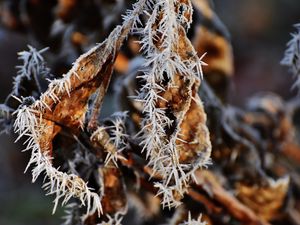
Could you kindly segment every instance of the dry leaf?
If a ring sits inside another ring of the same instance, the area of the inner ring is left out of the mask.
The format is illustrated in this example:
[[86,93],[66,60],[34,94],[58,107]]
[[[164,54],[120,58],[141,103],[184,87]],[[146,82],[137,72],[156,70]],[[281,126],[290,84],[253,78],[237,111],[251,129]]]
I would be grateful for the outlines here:
[[280,213],[280,209],[283,207],[285,198],[286,198],[289,185],[289,179],[285,178],[276,181],[270,181],[268,185],[264,187],[259,186],[255,185],[249,185],[241,183],[238,183],[236,188],[237,192],[237,197],[246,205],[250,208],[261,218],[267,221],[276,220]]

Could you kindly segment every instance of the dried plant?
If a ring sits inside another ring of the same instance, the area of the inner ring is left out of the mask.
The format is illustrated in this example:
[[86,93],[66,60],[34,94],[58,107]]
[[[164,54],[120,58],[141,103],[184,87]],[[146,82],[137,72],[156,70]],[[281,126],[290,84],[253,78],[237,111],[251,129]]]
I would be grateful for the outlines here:
[[[193,225],[216,224],[283,224],[288,221],[296,225],[300,213],[297,207],[300,203],[298,190],[300,186],[297,165],[300,161],[299,152],[300,147],[296,137],[299,131],[293,121],[300,105],[297,100],[286,102],[274,94],[257,95],[251,98],[244,109],[232,106],[225,100],[233,73],[233,55],[228,32],[215,13],[209,0],[140,0],[136,2],[122,0],[114,3],[105,0],[93,1],[61,1],[49,5],[44,1],[27,2],[30,7],[42,9],[47,14],[49,6],[56,14],[47,24],[38,24],[34,12],[23,9],[26,16],[22,17],[10,12],[16,23],[15,29],[32,28],[32,34],[37,42],[49,44],[50,48],[38,50],[31,46],[18,55],[23,64],[18,66],[13,89],[4,104],[0,105],[1,127],[7,133],[11,128],[18,136],[17,141],[22,140],[26,150],[32,153],[26,170],[31,170],[33,183],[42,175],[46,193],[54,196],[53,214],[60,204],[66,208],[65,225],[127,224],[184,224]],[[289,42],[283,64],[291,67],[298,77],[299,33]],[[117,109],[107,119],[101,115],[106,96],[114,96]],[[68,62],[77,59],[67,71],[57,66],[57,61]],[[43,39],[34,28],[43,26],[48,40]],[[93,16],[81,13],[81,8],[93,12],[102,23],[98,24]],[[121,16],[124,5],[133,6]],[[104,41],[90,48],[96,40]],[[110,92],[110,83],[114,83],[114,91]],[[55,52],[59,52],[59,57],[50,57]],[[27,24],[21,19],[27,16]],[[108,15],[108,9],[114,12]],[[59,41],[59,48],[54,42]],[[50,61],[47,65],[44,58]]]

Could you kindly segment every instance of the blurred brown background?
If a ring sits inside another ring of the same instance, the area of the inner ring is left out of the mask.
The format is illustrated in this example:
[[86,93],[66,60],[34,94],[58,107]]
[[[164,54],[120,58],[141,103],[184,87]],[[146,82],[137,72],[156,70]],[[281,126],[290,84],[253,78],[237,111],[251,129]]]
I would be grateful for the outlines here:
[[[286,43],[290,37],[290,32],[294,31],[292,25],[299,22],[300,24],[300,0],[215,0],[215,10],[230,32],[234,51],[235,63],[235,74],[229,98],[231,103],[242,106],[246,99],[255,93],[263,91],[272,91],[282,96],[286,99],[294,94],[290,89],[293,79],[286,69],[279,64],[284,52]],[[29,153],[21,153],[22,146],[13,143],[14,136],[2,135],[0,138],[0,163],[1,167],[0,172],[0,225],[16,225],[31,224],[29,225],[41,224],[48,225],[61,223],[62,210],[58,212],[53,216],[51,214],[52,205],[51,198],[45,197],[40,181],[35,184],[30,183],[31,180],[30,173],[24,175],[23,172],[29,157]],[[0,27],[0,93],[1,101],[3,101],[9,92],[12,85],[12,79],[16,73],[15,65],[20,64],[17,60],[17,52],[26,49],[28,41],[26,36],[15,32],[6,30]]]

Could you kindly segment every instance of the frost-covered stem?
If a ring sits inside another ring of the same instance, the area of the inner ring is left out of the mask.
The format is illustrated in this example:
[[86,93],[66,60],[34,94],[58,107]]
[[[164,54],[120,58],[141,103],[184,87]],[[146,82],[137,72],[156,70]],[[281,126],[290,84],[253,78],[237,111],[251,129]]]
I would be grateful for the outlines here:
[[[163,143],[166,136],[165,129],[170,126],[172,122],[165,114],[164,109],[158,108],[156,107],[158,100],[165,101],[159,94],[166,90],[161,84],[164,79],[172,79],[176,69],[168,66],[170,59],[171,61],[172,47],[172,43],[177,42],[175,29],[177,24],[174,9],[174,1],[166,1],[157,1],[154,5],[152,13],[143,31],[142,48],[145,52],[147,61],[146,62],[145,67],[151,67],[150,71],[145,71],[144,75],[140,77],[145,80],[146,84],[141,88],[140,99],[144,104],[144,112],[146,116],[143,122],[144,128],[148,134],[149,133],[155,134],[144,141],[144,149],[147,149],[147,157],[148,157],[154,154],[159,157],[159,152],[152,152],[152,149],[156,151],[168,143]],[[153,27],[160,13],[164,13],[165,14],[159,24],[155,31],[153,31]],[[154,42],[162,39],[162,43],[158,47]],[[165,73],[168,78],[164,77]]]

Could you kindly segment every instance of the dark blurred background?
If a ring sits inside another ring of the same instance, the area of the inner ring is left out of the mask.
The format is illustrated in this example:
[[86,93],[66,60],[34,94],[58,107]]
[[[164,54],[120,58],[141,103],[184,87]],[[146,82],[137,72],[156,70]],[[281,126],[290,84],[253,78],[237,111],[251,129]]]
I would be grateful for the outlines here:
[[232,0],[215,0],[216,12],[227,27],[231,35],[232,42],[235,60],[235,73],[232,90],[230,96],[232,103],[242,105],[246,99],[255,93],[262,91],[272,91],[286,98],[294,95],[290,88],[293,81],[292,77],[287,72],[286,68],[282,67],[279,63],[282,59],[286,44],[290,38],[290,33],[295,31],[292,26],[296,23],[300,23],[300,2],[296,0],[242,0],[238,1]]
[[[287,41],[290,39],[290,33],[294,31],[293,24],[300,22],[300,0],[215,0],[214,3],[216,12],[227,27],[231,35],[232,42],[235,60],[235,71],[229,95],[230,102],[235,105],[243,106],[246,99],[256,93],[264,91],[269,91],[277,93],[287,100],[294,94],[290,87],[293,82],[292,76],[288,73],[286,68],[282,67],[279,63],[283,55]],[[13,144],[14,136],[2,135],[0,138],[0,216],[0,225],[19,225],[28,224],[32,225],[39,224],[49,225],[60,224],[63,213],[61,208],[54,216],[51,215],[52,203],[52,197],[46,197],[41,187],[41,181],[31,185],[31,178],[30,173],[23,174],[24,169],[28,161],[29,153],[21,153],[22,147],[18,144]],[[25,49],[29,41],[27,36],[21,33],[5,29],[0,25],[0,97],[2,102],[10,92],[13,78],[16,74],[15,66],[21,62],[17,62],[17,52]]]

